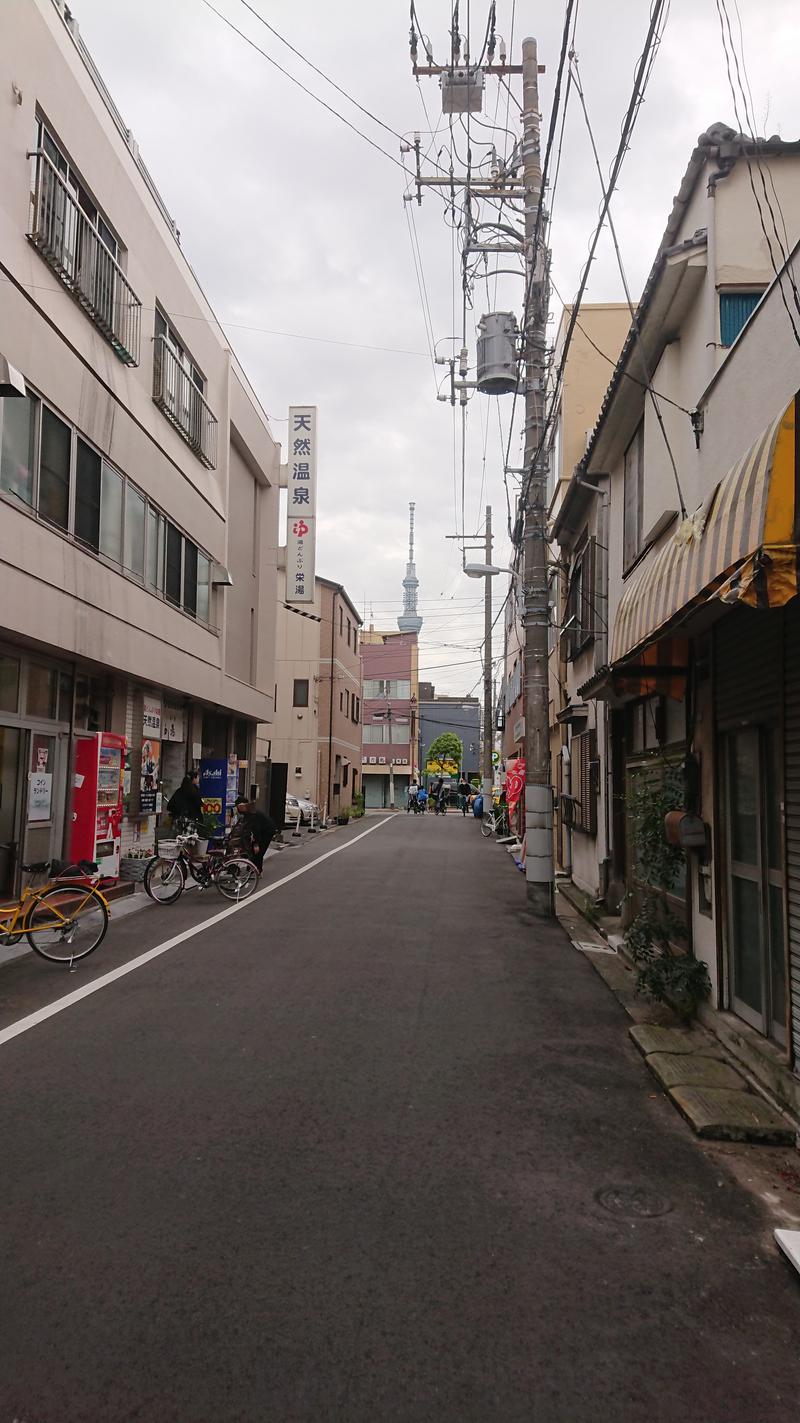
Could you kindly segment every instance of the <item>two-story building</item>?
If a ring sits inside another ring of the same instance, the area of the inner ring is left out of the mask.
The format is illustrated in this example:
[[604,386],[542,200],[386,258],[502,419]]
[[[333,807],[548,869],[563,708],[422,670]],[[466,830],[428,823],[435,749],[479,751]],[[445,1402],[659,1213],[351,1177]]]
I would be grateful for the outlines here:
[[595,636],[582,652],[580,698],[598,704],[599,796],[607,796],[608,841],[601,845],[600,887],[614,906],[626,889],[628,912],[651,893],[627,810],[638,791],[667,791],[684,817],[673,829],[687,852],[668,894],[669,907],[710,979],[711,999],[700,1011],[725,1041],[776,1094],[800,1111],[800,603],[797,597],[798,552],[796,395],[800,387],[800,318],[795,255],[800,226],[800,144],[771,139],[755,143],[720,124],[701,135],[688,166],[595,430],[561,505],[561,530],[575,531],[597,509],[604,511],[607,557],[594,565],[593,597],[607,612],[608,640]]
[[223,757],[242,788],[254,778],[255,725],[272,720],[279,451],[266,416],[181,249],[179,232],[81,39],[77,23],[61,0],[10,0],[0,7],[0,87],[6,97],[0,139],[0,354],[20,375],[5,384],[0,413],[0,892],[12,886],[18,861],[67,851],[77,741],[104,729],[127,738],[123,793],[123,842],[152,843],[155,813],[190,765]]

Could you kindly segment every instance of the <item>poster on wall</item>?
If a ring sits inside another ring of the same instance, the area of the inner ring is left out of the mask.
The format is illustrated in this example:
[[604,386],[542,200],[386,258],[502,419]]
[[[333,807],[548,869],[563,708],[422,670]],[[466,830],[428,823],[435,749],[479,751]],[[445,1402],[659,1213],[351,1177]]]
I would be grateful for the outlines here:
[[154,738],[160,742],[162,721],[161,700],[157,695],[149,693],[143,693],[142,733],[144,737]]
[[200,762],[200,789],[203,813],[215,816],[219,829],[224,828],[225,820],[227,781],[227,761],[223,759],[207,759]]
[[161,736],[162,742],[182,742],[186,741],[185,714],[184,708],[171,705],[165,702],[163,707],[162,722],[162,732]]
[[156,799],[158,788],[160,760],[160,741],[150,737],[145,737],[142,744],[140,783],[140,804],[139,808],[141,814],[153,814],[156,809]]
[[228,756],[227,773],[227,783],[226,794],[227,808],[233,807],[238,793],[238,776],[239,764],[237,756],[232,753]]
[[28,813],[27,817],[29,822],[50,820],[51,815],[53,774],[45,771],[32,771],[29,778]]

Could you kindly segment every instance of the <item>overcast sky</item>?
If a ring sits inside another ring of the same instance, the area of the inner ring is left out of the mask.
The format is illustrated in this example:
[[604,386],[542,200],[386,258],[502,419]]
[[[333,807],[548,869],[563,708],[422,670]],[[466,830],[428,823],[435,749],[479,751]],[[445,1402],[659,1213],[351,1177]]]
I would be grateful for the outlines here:
[[[359,608],[374,609],[375,626],[396,627],[406,555],[408,500],[416,500],[422,634],[421,672],[450,694],[474,691],[480,677],[481,585],[462,576],[457,545],[443,537],[461,529],[460,452],[454,479],[453,413],[437,395],[412,255],[404,173],[254,51],[199,0],[74,0],[73,9],[99,68],[181,230],[182,244],[274,424],[275,437],[284,439],[287,405],[310,402],[320,407],[319,572],[344,584]],[[735,125],[714,0],[673,0],[664,38],[612,209],[632,290],[640,292],[697,135],[718,119]],[[415,81],[410,70],[408,0],[253,0],[253,7],[306,57],[396,133],[430,132],[443,124],[437,80]],[[576,43],[589,112],[606,172],[614,153],[649,18],[647,0],[581,0]],[[747,64],[759,131],[799,138],[796,10],[793,0],[739,0]],[[565,300],[575,291],[597,213],[599,191],[580,111],[575,104],[568,115],[559,181],[553,204],[553,278]],[[497,562],[507,564],[506,505],[497,420],[506,433],[512,401],[475,396],[468,408],[465,495],[467,533],[483,527],[483,505],[493,506]],[[413,211],[438,351],[449,353],[452,334],[452,236],[435,195]],[[214,5],[269,55],[399,161],[399,141],[346,101],[268,31],[240,0],[213,0]],[[518,63],[523,35],[538,39],[543,126],[546,130],[559,51],[563,6],[497,0],[497,27]],[[490,77],[481,120],[498,123],[497,147],[507,149],[518,133],[518,108]],[[486,309],[522,306],[521,281],[478,282],[468,328],[474,353],[474,325]],[[418,0],[417,11],[439,61],[447,59],[451,0]],[[586,299],[598,301],[623,297],[610,240],[604,233]],[[471,9],[472,53],[481,47],[489,3],[461,0],[462,31]],[[505,595],[506,579],[495,579],[495,608]],[[441,126],[430,159],[451,137]],[[464,158],[464,134],[457,128],[457,150]],[[515,434],[511,463],[521,451]]]

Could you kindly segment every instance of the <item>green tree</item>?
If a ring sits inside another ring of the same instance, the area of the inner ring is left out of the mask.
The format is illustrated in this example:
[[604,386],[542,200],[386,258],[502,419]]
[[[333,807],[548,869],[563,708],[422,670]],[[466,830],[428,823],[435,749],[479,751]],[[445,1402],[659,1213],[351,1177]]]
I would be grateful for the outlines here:
[[461,740],[454,732],[444,732],[435,739],[428,750],[426,758],[427,763],[434,761],[442,763],[446,761],[454,762],[459,769],[463,759],[463,744]]

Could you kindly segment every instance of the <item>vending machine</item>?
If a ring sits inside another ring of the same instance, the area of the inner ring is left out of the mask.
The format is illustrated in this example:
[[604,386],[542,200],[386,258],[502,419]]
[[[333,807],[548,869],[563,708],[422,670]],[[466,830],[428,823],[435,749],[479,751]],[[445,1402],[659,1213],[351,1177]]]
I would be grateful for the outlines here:
[[72,794],[72,813],[69,843],[69,856],[73,861],[86,860],[95,861],[104,876],[118,876],[120,869],[120,829],[123,811],[123,774],[126,744],[125,737],[111,732],[98,732],[88,736],[81,736],[76,740]]

